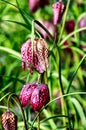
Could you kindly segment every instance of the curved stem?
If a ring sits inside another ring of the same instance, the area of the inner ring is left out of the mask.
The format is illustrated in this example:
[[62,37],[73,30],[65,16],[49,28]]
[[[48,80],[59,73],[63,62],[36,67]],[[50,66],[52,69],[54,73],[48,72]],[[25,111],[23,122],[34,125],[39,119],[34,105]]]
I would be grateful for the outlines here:
[[59,47],[61,47],[64,42],[72,36],[77,33],[82,31],[86,30],[86,27],[84,27],[79,29],[78,29],[74,31],[68,35],[60,42]]
[[76,75],[77,72],[82,63],[86,57],[86,55],[84,55],[77,67],[73,74],[69,84],[68,87],[66,94],[69,93],[70,88],[73,80]]
[[19,104],[21,110],[24,123],[25,127],[26,130],[28,130],[25,117],[23,108],[22,107],[19,99],[17,95],[15,94],[10,94],[8,98],[7,105],[9,109],[10,107],[10,99],[11,97],[15,97],[17,100]]
[[61,59],[60,50],[58,48],[59,60],[59,80],[62,93],[64,96],[64,91],[62,82],[61,75]]
[[35,20],[33,21],[37,24],[42,28],[44,29],[42,30],[45,30],[50,37],[53,42],[54,38],[48,30],[48,29],[45,28],[39,21]]
[[63,22],[60,35],[58,40],[58,44],[60,42],[64,28],[66,20],[66,18],[69,6],[70,2],[70,0],[68,0],[65,12]]
[[37,130],[40,130],[40,113],[39,116],[37,118],[38,125]]

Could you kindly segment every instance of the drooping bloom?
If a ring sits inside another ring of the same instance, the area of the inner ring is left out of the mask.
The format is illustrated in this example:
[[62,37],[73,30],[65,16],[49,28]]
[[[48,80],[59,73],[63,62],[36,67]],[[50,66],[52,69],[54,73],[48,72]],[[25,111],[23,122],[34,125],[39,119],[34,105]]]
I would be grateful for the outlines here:
[[[86,13],[79,21],[79,25],[78,23],[79,28],[81,28],[86,27]],[[82,32],[84,32],[83,30]]]
[[33,13],[37,11],[40,7],[42,8],[47,5],[49,4],[49,0],[29,0],[29,7],[31,12]]
[[65,25],[65,30],[66,28],[67,34],[68,34],[74,31],[75,26],[75,22],[72,18],[72,20],[67,21]]
[[40,5],[40,0],[29,0],[29,5],[30,11],[34,13],[35,12],[36,12]]
[[31,97],[32,93],[37,86],[37,85],[38,84],[34,83],[31,84],[28,83],[24,85],[19,96],[20,102],[21,100],[22,107],[27,107],[29,104]]
[[50,100],[49,91],[48,86],[44,84],[39,84],[41,85],[37,85],[39,86],[35,88],[31,96],[31,101],[30,102],[32,106],[32,108],[35,110],[33,111],[38,111],[39,112],[43,106],[45,106]]
[[7,110],[2,116],[2,122],[4,130],[17,130],[17,117],[14,113],[9,110]]
[[[54,38],[57,31],[57,29],[53,23],[49,21],[40,20],[39,22],[42,24],[43,24],[43,25],[47,30],[48,28],[48,30]],[[49,39],[50,38],[47,33],[47,32],[38,25],[36,25],[36,29],[42,34],[44,39]]]
[[59,23],[61,20],[65,7],[63,3],[64,2],[57,2],[55,3],[54,3],[52,7],[53,9],[53,22],[55,25]]
[[33,68],[35,68],[39,73],[43,73],[48,68],[49,64],[49,57],[48,59],[49,55],[49,48],[47,44],[44,39],[40,38],[41,39],[34,39],[34,41],[33,45],[31,39],[27,40],[22,46],[21,48],[22,60],[22,69],[25,69],[25,67],[29,69],[31,73],[33,72]]

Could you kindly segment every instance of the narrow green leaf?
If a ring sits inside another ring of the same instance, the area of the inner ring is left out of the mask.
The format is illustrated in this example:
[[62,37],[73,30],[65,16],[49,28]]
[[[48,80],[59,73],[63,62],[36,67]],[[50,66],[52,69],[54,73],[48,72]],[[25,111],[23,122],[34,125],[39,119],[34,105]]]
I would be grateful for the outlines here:
[[31,25],[32,18],[28,15],[30,14],[28,14],[19,7],[19,4],[17,0],[16,0],[17,6],[18,9],[25,22],[29,25],[30,24]]
[[0,102],[7,96],[11,93],[9,93],[5,94],[1,99],[0,97]]
[[29,30],[31,29],[31,26],[24,23],[19,22],[11,20],[2,20],[5,21],[15,23],[24,27]]
[[12,82],[9,83],[9,84],[5,86],[1,91],[0,89],[0,94],[7,89],[12,85]]
[[77,67],[74,72],[71,78],[68,86],[66,94],[67,93],[69,93],[70,88],[74,78],[75,78],[77,72],[79,68],[85,59],[86,57],[86,55],[83,56],[83,57],[77,66]]
[[59,47],[61,47],[64,42],[69,38],[75,34],[84,30],[86,30],[86,27],[84,27],[79,29],[78,29],[74,31],[68,35],[60,42]]
[[0,50],[8,53],[12,55],[18,59],[21,60],[21,54],[11,49],[4,47],[0,46]]
[[71,98],[71,100],[75,107],[80,117],[82,124],[84,128],[85,130],[86,128],[86,121],[85,114],[84,114],[82,106],[80,104],[77,99],[73,98]]
[[17,6],[5,0],[1,0],[1,1],[13,6],[17,8]]
[[5,106],[0,105],[0,109],[9,109],[7,108],[9,107]]
[[54,115],[56,116],[52,116],[41,121],[41,123],[45,122],[51,119],[56,119],[61,117],[68,118],[68,116],[64,115]]

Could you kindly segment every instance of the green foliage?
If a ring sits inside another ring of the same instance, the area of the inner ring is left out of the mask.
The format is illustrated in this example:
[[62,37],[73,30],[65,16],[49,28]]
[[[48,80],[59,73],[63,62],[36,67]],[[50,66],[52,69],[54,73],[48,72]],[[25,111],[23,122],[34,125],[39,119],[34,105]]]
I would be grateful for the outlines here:
[[[16,96],[10,97],[13,100],[10,100],[10,109],[15,112],[18,117],[18,130],[23,130],[25,126],[25,122],[28,129],[32,130],[39,129],[40,126],[40,130],[68,130],[66,129],[72,130],[76,129],[77,130],[85,130],[86,128],[86,84],[86,61],[85,63],[86,55],[86,27],[80,28],[78,24],[81,19],[86,13],[86,1],[82,0],[80,4],[78,0],[71,1],[73,0],[63,0],[64,4],[65,2],[66,9],[61,22],[54,27],[58,30],[54,38],[50,31],[39,21],[42,20],[53,21],[53,17],[52,4],[57,1],[53,0],[50,0],[50,4],[43,8],[39,8],[35,13],[31,13],[27,0],[21,2],[21,0],[0,0],[0,57],[0,129],[2,129],[1,118],[2,113],[6,111],[7,107],[7,101],[10,94],[14,94],[19,95],[23,85],[27,82],[31,83],[37,81],[40,76],[35,70],[32,76],[27,69],[23,72],[21,65],[21,56],[20,52],[22,44],[28,39],[31,38],[34,42],[34,38],[38,38],[43,37],[41,33],[37,30],[36,26],[38,26],[44,30],[48,34],[49,38],[44,40],[48,41],[47,42],[50,48],[49,63],[49,67],[47,71],[47,75],[42,75],[41,78],[42,82],[46,81],[48,85],[50,94],[50,102],[43,107],[39,113],[35,113],[31,107],[29,106],[23,111],[21,107],[21,113],[19,108],[20,102],[16,100]],[[74,31],[68,34],[65,25],[67,21],[71,20],[71,19],[75,21],[75,26]],[[67,45],[63,45],[66,40],[68,43]],[[82,34],[83,31],[83,36]],[[23,117],[22,115],[23,112]]]

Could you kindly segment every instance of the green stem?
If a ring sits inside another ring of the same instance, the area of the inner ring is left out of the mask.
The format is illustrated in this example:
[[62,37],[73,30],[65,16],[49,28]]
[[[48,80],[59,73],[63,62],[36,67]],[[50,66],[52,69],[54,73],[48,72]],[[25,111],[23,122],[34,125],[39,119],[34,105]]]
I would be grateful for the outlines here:
[[86,92],[75,92],[73,93],[69,93],[64,95],[58,96],[60,97],[55,98],[48,103],[41,109],[40,114],[43,110],[43,109],[47,107],[48,105],[57,100],[68,96],[77,95],[81,94],[86,95]]
[[57,46],[61,39],[64,28],[66,20],[66,18],[69,6],[70,2],[70,0],[68,0],[65,12],[62,26],[60,35],[58,41],[58,42],[56,46],[57,50],[59,54],[59,79],[61,88],[62,94],[64,94],[63,85],[62,85],[61,72],[61,59],[60,48]]
[[64,42],[69,38],[75,34],[82,31],[86,30],[86,27],[85,27],[78,29],[68,35],[60,42],[59,47],[61,47]]
[[[62,35],[65,25],[67,15],[70,2],[70,0],[68,0],[65,12],[62,26],[60,35],[56,46],[58,46],[59,43],[62,37]],[[61,89],[60,87],[62,95],[64,95],[64,91],[61,77],[61,60],[60,47],[57,47],[57,49],[59,56],[59,79],[60,85]],[[67,108],[67,105],[64,99],[64,98],[61,99],[62,107],[62,114],[63,114],[67,113],[65,112],[65,108]],[[64,118],[63,120],[64,126],[66,123],[65,119]]]
[[[48,121],[52,129],[56,129],[57,126],[55,124],[53,119],[49,120]],[[43,109],[43,112],[47,119],[48,118],[52,116],[50,112],[51,111],[47,111],[46,109]]]
[[7,105],[9,109],[10,107],[10,99],[12,96],[16,98],[19,104],[21,110],[24,123],[25,129],[28,130],[25,117],[23,108],[22,107],[19,99],[17,95],[15,94],[10,94],[8,98],[8,100]]
[[61,90],[61,91],[64,96],[64,91],[62,82],[61,75],[61,57],[60,50],[58,48],[59,60],[59,79]]
[[33,59],[34,47],[34,37],[35,39],[34,31],[35,33],[34,28],[34,19],[32,22],[32,32],[31,36],[32,46],[32,61]]
[[73,74],[69,84],[68,87],[66,94],[69,93],[70,88],[73,80],[76,75],[77,72],[82,63],[86,57],[86,55],[84,55],[77,67]]
[[38,125],[37,130],[40,130],[40,113],[39,116],[37,118]]
[[35,20],[33,21],[37,24],[42,28],[44,29],[42,30],[45,30],[50,37],[53,42],[54,38],[48,30],[48,29],[45,28],[39,21]]
[[32,130],[34,124],[39,115],[40,112],[38,113],[37,114],[32,122],[30,130]]
[[68,0],[66,8],[64,15],[63,23],[62,26],[61,31],[58,41],[57,45],[60,41],[62,36],[62,35],[65,25],[67,14],[70,2],[70,0]]

